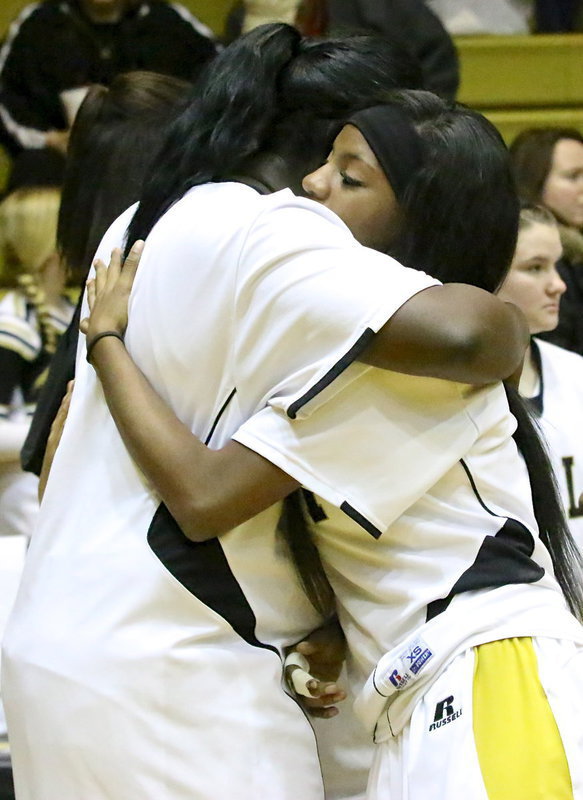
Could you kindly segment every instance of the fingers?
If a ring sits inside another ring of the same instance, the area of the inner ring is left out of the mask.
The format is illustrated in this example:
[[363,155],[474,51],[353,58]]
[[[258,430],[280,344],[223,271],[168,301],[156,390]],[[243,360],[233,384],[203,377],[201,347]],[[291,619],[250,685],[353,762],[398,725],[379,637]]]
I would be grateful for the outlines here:
[[124,277],[130,281],[132,285],[138,267],[145,244],[143,240],[137,240],[133,245],[123,265],[123,269],[122,273]]
[[120,248],[114,248],[111,253],[110,258],[109,265],[107,269],[107,279],[109,284],[115,283],[119,277],[122,266],[122,252]]
[[70,405],[71,399],[71,392],[67,392],[64,397],[58,412],[57,417],[66,417],[68,413]]
[[335,681],[340,673],[344,659],[344,646],[343,642],[336,643],[331,641],[318,641],[315,636],[309,640],[305,640],[295,645],[295,650],[302,656],[308,660],[310,668],[310,672],[315,676],[322,680]]
[[90,311],[92,311],[95,303],[96,293],[95,279],[88,280],[86,285],[87,287],[87,297]]
[[301,667],[292,665],[285,668],[288,681],[295,692],[299,695],[306,698],[306,705],[313,707],[319,707],[328,706],[336,702],[340,702],[346,698],[346,692],[334,682],[329,682],[321,681]]
[[318,646],[306,640],[299,643],[294,648],[303,655],[308,656],[312,655],[318,651]]
[[104,263],[104,262],[98,259],[94,263],[95,276],[93,280],[95,293],[96,296],[102,293],[105,287],[107,279],[107,268]]
[[113,289],[118,285],[129,293],[131,289],[140,261],[144,245],[144,240],[137,240],[132,247],[124,263],[121,248],[114,248],[111,253],[109,264],[107,267],[101,259],[96,259],[94,263],[95,277],[87,282],[88,299],[90,310],[93,310],[96,298],[100,296],[106,289]]
[[308,714],[313,717],[324,719],[329,719],[334,717],[339,714],[339,709],[334,706],[320,709],[307,709]]
[[308,685],[314,695],[310,698],[302,697],[302,704],[308,713],[312,716],[325,719],[331,718],[337,715],[339,711],[336,704],[341,702],[346,699],[346,693],[335,684],[324,684],[318,681],[313,680],[312,686]]
[[294,691],[299,695],[309,698],[315,697],[314,691],[317,691],[317,687],[319,683],[310,673],[299,667],[295,666],[287,667],[286,672],[288,679]]
[[309,687],[313,696],[307,700],[307,705],[312,707],[327,706],[340,702],[346,699],[346,692],[334,683],[325,683],[316,681],[317,685]]

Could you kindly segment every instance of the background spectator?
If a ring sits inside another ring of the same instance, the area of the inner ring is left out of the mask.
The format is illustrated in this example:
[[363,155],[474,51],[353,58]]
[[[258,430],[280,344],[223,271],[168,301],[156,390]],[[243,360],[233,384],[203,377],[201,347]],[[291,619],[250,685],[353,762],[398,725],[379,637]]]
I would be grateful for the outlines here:
[[532,336],[521,377],[519,390],[522,396],[528,398],[544,432],[570,530],[579,547],[583,550],[583,504],[580,498],[583,487],[583,428],[578,422],[583,401],[583,357],[538,339],[540,333],[555,329],[559,318],[560,299],[566,287],[556,268],[562,249],[558,226],[552,214],[542,206],[528,206],[521,211],[519,235],[515,255],[509,272],[498,294],[501,298],[516,304],[524,312]]
[[[27,538],[31,533],[38,508],[36,477],[21,471],[19,456],[42,381],[59,335],[67,326],[73,311],[73,303],[64,295],[65,270],[56,251],[56,231],[60,196],[58,190],[49,188],[17,190],[0,204],[0,284],[8,290],[0,301],[0,637],[15,594],[22,566]],[[0,702],[0,735],[6,731]]]
[[[72,129],[67,159],[57,233],[58,245],[77,283],[84,282],[99,241],[113,220],[124,210],[139,198],[144,180],[148,177],[166,129],[178,114],[190,89],[190,84],[174,77],[143,71],[138,71],[116,76],[110,87],[92,86],[82,104]],[[23,467],[39,475],[50,427],[66,390],[67,382],[73,378],[78,331],[79,306],[74,319],[61,340],[42,391],[22,454]]]
[[581,9],[581,0],[487,0],[427,0],[428,4],[440,18],[451,35],[502,34],[555,33],[574,31],[578,25],[578,19]]
[[569,32],[580,28],[579,24],[582,7],[581,0],[534,0],[535,10],[536,28],[536,32],[547,33]]
[[564,256],[558,264],[558,270],[567,287],[566,292],[561,302],[559,324],[555,330],[541,337],[583,356],[583,137],[577,129],[553,127],[526,129],[515,139],[510,148],[518,191],[522,198],[529,203],[542,204],[550,210],[558,220]]
[[[190,84],[174,77],[148,72],[133,72],[115,77],[110,87],[94,86],[90,88],[76,118],[71,135],[58,223],[55,208],[51,231],[52,248],[56,239],[74,281],[83,282],[98,243],[111,221],[137,198],[166,126],[173,120],[190,88]],[[61,338],[46,381],[42,386],[27,440],[39,474],[46,440],[68,380],[72,376],[79,324],[73,322]],[[15,592],[24,552],[14,537],[0,539],[3,550],[0,556],[0,589],[4,588],[4,596],[0,595],[0,625]],[[23,426],[15,446],[16,460],[28,427],[28,420]],[[37,475],[25,475],[36,495]],[[4,201],[10,206],[23,190]],[[51,196],[57,196],[55,190],[48,190]],[[17,461],[12,470],[19,472]],[[7,781],[9,772],[7,768],[4,772]],[[0,784],[0,797],[4,798]]]
[[44,0],[25,7],[13,24],[0,54],[0,119],[3,142],[13,156],[21,155],[9,187],[40,182],[59,182],[62,173],[64,152],[71,123],[89,84],[97,83],[109,85],[116,75],[129,70],[146,69],[194,81],[202,67],[217,51],[211,32],[180,5],[159,0]]
[[259,1],[255,0],[239,0],[234,6],[227,20],[226,38],[229,42],[244,30],[248,30],[252,22],[288,21],[292,18],[298,28],[306,35],[334,35],[347,32],[366,32],[384,35],[404,46],[419,60],[423,75],[423,87],[444,97],[454,99],[459,85],[459,66],[455,48],[449,35],[438,18],[422,0],[305,0],[301,2],[286,0]]
[[532,0],[467,0],[427,0],[428,4],[439,17],[450,34],[455,35],[498,34],[525,34],[530,33],[533,13],[533,4]]

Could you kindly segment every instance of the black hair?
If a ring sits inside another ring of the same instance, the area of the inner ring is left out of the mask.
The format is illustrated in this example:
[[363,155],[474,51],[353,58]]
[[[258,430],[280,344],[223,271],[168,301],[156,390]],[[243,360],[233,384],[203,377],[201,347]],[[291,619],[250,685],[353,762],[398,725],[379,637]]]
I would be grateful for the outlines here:
[[583,557],[572,536],[565,516],[551,462],[533,409],[530,403],[520,395],[515,387],[505,383],[506,392],[510,409],[517,421],[517,428],[513,436],[527,467],[531,488],[534,511],[539,530],[540,538],[550,553],[555,575],[571,611],[578,620],[583,622]]
[[190,96],[188,105],[172,126],[157,162],[157,169],[147,184],[127,236],[127,249],[137,238],[145,239],[155,223],[169,207],[194,185],[245,174],[252,177],[256,157],[269,153],[285,163],[290,186],[299,188],[302,177],[320,163],[329,147],[338,123],[349,111],[385,100],[390,90],[403,86],[416,87],[421,79],[417,63],[400,46],[383,37],[358,35],[320,41],[303,39],[295,28],[281,22],[258,27],[234,42],[214,59]]
[[389,253],[402,263],[425,271],[442,281],[468,283],[492,292],[497,290],[506,276],[515,250],[518,230],[519,202],[514,186],[507,149],[497,129],[482,115],[461,105],[445,101],[428,92],[394,92],[391,100],[413,125],[419,138],[422,152],[422,165],[410,178],[400,206],[402,218],[398,235],[390,245]]
[[233,43],[215,58],[211,69],[206,71],[190,96],[188,104],[172,126],[157,161],[157,169],[148,182],[127,233],[127,248],[138,239],[145,239],[156,222],[169,207],[193,186],[220,179],[236,171],[246,158],[259,150],[278,110],[277,88],[280,72],[294,55],[301,37],[293,27],[282,23],[260,26]]
[[112,221],[124,210],[139,199],[144,181],[155,158],[161,135],[180,109],[190,87],[188,83],[173,77],[142,71],[136,71],[117,76],[109,88],[99,85],[92,86],[82,104],[74,122],[69,143],[57,236],[58,246],[76,281],[84,281],[99,242]]
[[420,88],[422,80],[421,69],[418,62],[398,42],[378,36],[353,35],[320,41],[302,40],[298,54],[288,65],[280,80],[281,109],[265,145],[266,149],[282,158],[287,164],[291,188],[300,190],[302,178],[321,164],[328,152],[341,121],[352,112],[387,100],[392,90]]
[[[423,152],[422,165],[410,179],[401,206],[402,217],[399,231],[388,252],[407,266],[421,269],[444,282],[465,282],[495,293],[506,276],[515,251],[519,222],[520,204],[512,176],[509,154],[497,130],[480,114],[457,104],[450,104],[426,92],[398,92],[390,99],[412,123],[420,139]],[[581,620],[583,616],[583,560],[569,531],[547,453],[530,407],[513,386],[505,385],[509,406],[517,421],[514,439],[528,469],[535,515],[541,540],[549,550],[556,576],[571,610]]]

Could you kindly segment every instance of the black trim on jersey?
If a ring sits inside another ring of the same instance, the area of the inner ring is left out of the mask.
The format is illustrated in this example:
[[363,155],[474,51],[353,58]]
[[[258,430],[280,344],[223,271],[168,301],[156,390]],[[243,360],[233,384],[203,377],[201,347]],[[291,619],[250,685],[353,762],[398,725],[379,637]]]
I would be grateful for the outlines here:
[[347,514],[354,521],[363,528],[376,539],[380,538],[382,531],[377,528],[367,519],[355,509],[345,501],[340,505],[340,510]]
[[215,538],[199,543],[187,539],[164,504],[160,504],[151,522],[147,536],[148,543],[153,552],[169,572],[192,594],[228,622],[239,636],[251,645],[270,650],[279,655],[277,648],[259,641],[255,635],[256,617],[230,567],[219,540]]
[[308,512],[313,522],[316,523],[326,520],[328,517],[322,506],[317,501],[312,491],[303,488],[301,489]]
[[211,426],[210,432],[205,440],[204,444],[208,446],[210,441],[219,422],[223,414],[226,410],[236,393],[236,387],[232,389],[232,390],[220,409],[214,421]]
[[371,328],[367,328],[354,344],[337,363],[333,365],[328,372],[313,385],[305,394],[290,405],[287,410],[288,418],[295,419],[299,410],[322,391],[346,369],[351,363],[357,359],[360,354],[370,342],[375,333]]
[[[473,563],[458,579],[446,597],[437,599],[427,605],[427,622],[446,610],[455,595],[465,592],[514,584],[533,583],[541,579],[545,573],[545,569],[531,559],[535,543],[533,535],[522,523],[509,517],[496,534],[486,536]],[[480,496],[472,476],[465,462],[461,459],[460,463],[466,474],[478,501],[487,513],[495,517],[504,518],[489,509]]]
[[255,190],[261,195],[269,195],[279,190],[276,187],[269,185],[263,180],[249,176],[243,176],[235,174],[226,177],[220,181],[223,182],[234,182],[241,183]]
[[382,692],[380,690],[377,685],[376,680],[377,671],[377,667],[375,665],[375,668],[373,672],[372,679],[373,687],[377,694],[382,697],[388,697],[388,695],[386,695]]
[[539,377],[539,391],[537,395],[530,398],[526,398],[528,403],[532,406],[537,416],[542,416],[544,408],[544,379],[542,367],[542,361],[540,349],[535,339],[531,337],[531,352],[534,365]]

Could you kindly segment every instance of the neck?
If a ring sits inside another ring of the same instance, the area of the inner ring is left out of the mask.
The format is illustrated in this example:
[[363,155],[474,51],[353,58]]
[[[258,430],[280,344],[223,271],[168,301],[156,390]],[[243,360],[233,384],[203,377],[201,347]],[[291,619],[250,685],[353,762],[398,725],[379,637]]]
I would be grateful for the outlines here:
[[297,193],[301,187],[295,185],[297,181],[289,169],[285,161],[278,155],[267,153],[263,153],[254,156],[248,160],[241,169],[242,173],[262,182],[273,191],[277,191],[286,188],[290,188]]

